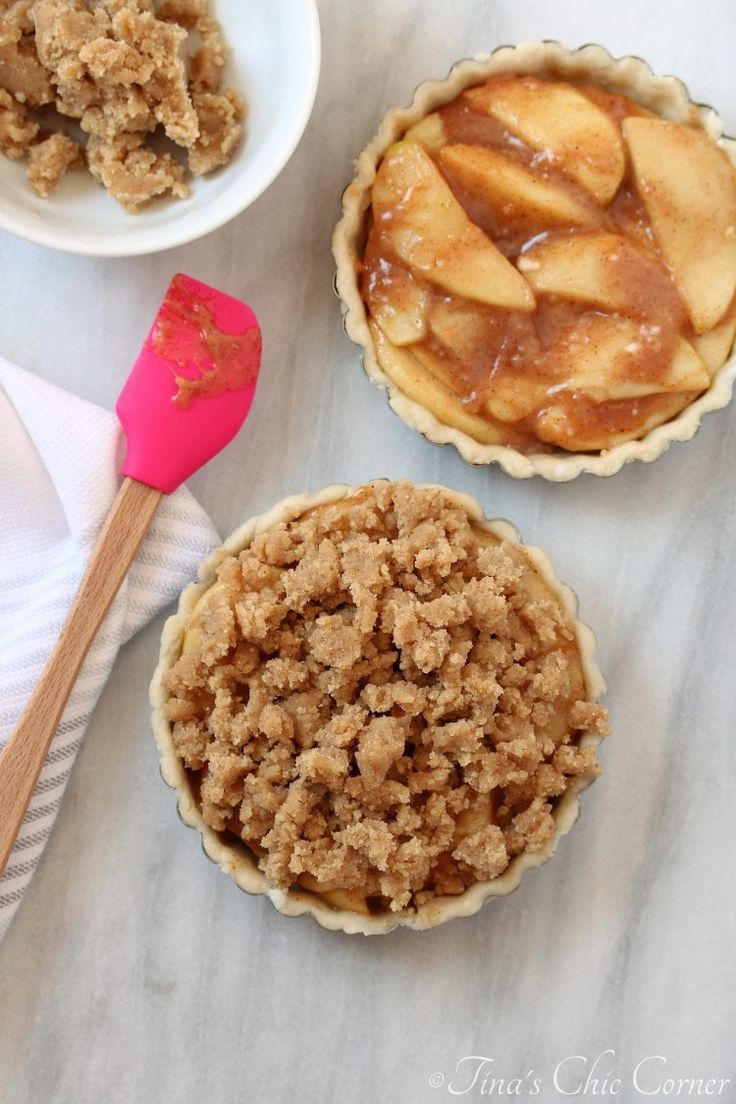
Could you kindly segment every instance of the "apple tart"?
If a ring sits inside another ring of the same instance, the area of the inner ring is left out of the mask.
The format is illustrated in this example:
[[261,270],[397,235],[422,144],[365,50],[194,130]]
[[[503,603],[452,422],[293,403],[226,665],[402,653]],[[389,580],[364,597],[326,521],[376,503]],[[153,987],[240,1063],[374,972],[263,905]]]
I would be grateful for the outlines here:
[[607,476],[631,459],[653,460],[672,440],[692,437],[703,412],[727,404],[736,367],[731,357],[736,327],[736,153],[713,110],[693,105],[680,81],[654,76],[644,62],[633,58],[615,60],[598,46],[571,52],[551,42],[500,49],[488,58],[457,64],[446,81],[420,85],[409,108],[391,111],[357,162],[357,175],[343,196],[344,214],[334,236],[338,291],[346,307],[345,332],[363,347],[368,377],[388,390],[391,404],[403,419],[437,443],[452,442],[471,463],[499,461],[511,475],[570,479],[584,469]]
[[402,924],[421,929],[476,911],[486,898],[515,889],[524,871],[545,861],[577,817],[579,792],[599,773],[595,747],[607,730],[606,711],[596,703],[604,684],[592,660],[593,634],[576,620],[573,595],[558,582],[541,551],[523,546],[508,523],[486,521],[475,501],[440,487],[380,481],[357,488],[333,486],[314,496],[289,499],[242,527],[202,567],[199,583],[184,591],[177,615],[168,621],[151,693],[164,779],[178,792],[181,817],[202,832],[205,851],[248,892],[264,894],[287,916],[310,912],[325,927],[373,935]]

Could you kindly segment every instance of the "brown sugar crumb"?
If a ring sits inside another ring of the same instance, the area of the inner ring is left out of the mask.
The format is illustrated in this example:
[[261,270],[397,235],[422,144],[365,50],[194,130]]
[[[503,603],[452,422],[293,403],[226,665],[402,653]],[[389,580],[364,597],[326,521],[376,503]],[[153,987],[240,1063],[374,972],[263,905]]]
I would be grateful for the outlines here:
[[65,135],[56,132],[31,148],[29,153],[27,174],[29,182],[36,194],[44,198],[49,196],[57,187],[65,173],[70,169],[81,169],[84,165],[84,160],[79,147],[72,139]]
[[318,894],[345,890],[395,911],[423,904],[438,895],[458,895],[474,882],[499,877],[516,854],[546,847],[555,834],[555,805],[571,784],[599,774],[594,746],[579,747],[583,734],[607,732],[606,710],[587,700],[583,668],[571,620],[522,547],[501,539],[474,521],[447,491],[389,482],[366,485],[348,499],[314,508],[255,537],[246,550],[222,560],[216,581],[189,615],[183,652],[166,677],[167,713],[177,754],[197,778],[203,819],[216,830],[237,836],[251,847],[269,883],[283,889],[298,885]]
[[35,0],[4,0],[0,7],[0,87],[8,92],[20,102],[30,106],[37,106],[53,102],[53,92],[49,75],[37,56],[33,40],[34,26],[31,11]]
[[245,105],[239,96],[230,89],[221,95],[207,92],[193,94],[193,101],[199,128],[199,135],[189,152],[188,159],[190,169],[195,176],[206,174],[227,163],[240,140],[243,132],[241,121],[245,115]]
[[[163,126],[166,134],[171,140],[184,148],[191,148],[198,136],[198,127],[195,109],[188,92],[186,67],[183,52],[187,36],[186,30],[174,24],[168,24],[145,12],[138,14],[127,6],[113,16],[112,29],[118,44],[126,45],[133,59],[132,63],[123,62],[123,72],[118,76],[115,64],[109,67],[103,61],[100,74],[114,84],[139,84],[146,100],[157,122]],[[137,64],[141,70],[139,76],[131,79],[126,72],[127,64],[132,64],[133,75]],[[97,44],[89,44],[87,51],[94,50]]]
[[190,86],[193,92],[217,92],[221,83],[221,75],[228,56],[229,50],[221,35],[218,23],[211,16],[202,15],[195,25],[201,41],[201,45],[191,58],[189,66]]
[[184,168],[168,153],[159,154],[144,145],[143,135],[124,134],[108,142],[94,136],[90,137],[87,147],[87,160],[90,171],[105,187],[111,196],[129,211],[134,211],[154,196],[170,193],[181,198],[188,196],[189,191],[184,179]]
[[158,6],[158,15],[160,19],[177,23],[189,30],[199,26],[201,20],[206,16],[209,0],[161,0]]
[[462,840],[453,852],[453,858],[469,867],[479,879],[485,880],[494,878],[503,872],[509,861],[506,840],[501,829],[493,824],[488,824]]
[[[39,127],[23,109],[53,103],[60,115],[76,120],[87,139],[86,155],[91,172],[126,210],[135,211],[155,197],[167,193],[184,199],[189,195],[184,164],[177,159],[175,147],[188,152],[190,173],[202,176],[228,163],[242,139],[245,106],[234,90],[220,88],[228,50],[216,21],[208,13],[208,0],[67,0],[0,0],[0,151],[15,159],[27,155],[34,163],[28,175],[40,196],[52,192],[50,162],[53,153],[58,166],[63,144],[56,142],[40,153],[33,152]],[[151,135],[170,141],[170,152],[147,144]]]
[[0,151],[13,160],[23,156],[37,136],[40,128],[38,124],[29,118],[23,105],[19,103],[7,92],[0,88]]

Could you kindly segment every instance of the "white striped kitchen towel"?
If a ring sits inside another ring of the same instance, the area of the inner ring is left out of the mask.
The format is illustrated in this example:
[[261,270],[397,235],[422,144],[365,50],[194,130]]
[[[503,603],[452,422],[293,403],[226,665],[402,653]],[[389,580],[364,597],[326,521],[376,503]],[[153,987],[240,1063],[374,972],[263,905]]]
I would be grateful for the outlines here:
[[[66,616],[97,534],[115,496],[122,443],[121,431],[115,415],[36,378],[0,358],[0,748],[10,734],[41,672]],[[88,720],[121,646],[195,576],[197,564],[220,541],[206,514],[184,487],[162,502],[149,533],[87,657],[55,735],[19,837],[0,886],[0,939],[4,934],[36,868],[53,825]]]

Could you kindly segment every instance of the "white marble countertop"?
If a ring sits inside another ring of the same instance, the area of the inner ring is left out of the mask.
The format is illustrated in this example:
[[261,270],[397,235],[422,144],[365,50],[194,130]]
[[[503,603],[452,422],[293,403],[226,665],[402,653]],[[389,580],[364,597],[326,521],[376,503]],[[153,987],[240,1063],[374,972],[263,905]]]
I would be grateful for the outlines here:
[[[421,935],[403,931],[376,940],[330,934],[308,919],[284,919],[263,899],[249,899],[201,855],[198,838],[177,820],[174,797],[161,781],[148,722],[147,686],[156,655],[161,618],[123,650],[89,727],[51,841],[0,953],[0,1101],[4,1104],[193,1104],[197,1102],[433,1102],[461,1093],[470,1082],[468,1055],[487,1056],[497,1077],[522,1079],[516,1097],[555,1101],[554,1068],[564,1060],[561,1085],[580,1099],[662,1100],[666,1078],[698,1078],[720,1100],[736,1101],[736,942],[734,938],[736,707],[733,625],[736,621],[736,435],[733,409],[708,417],[697,437],[649,466],[630,466],[608,481],[585,476],[568,485],[512,481],[497,470],[475,470],[407,430],[361,373],[333,296],[330,236],[352,160],[387,106],[407,101],[420,79],[442,75],[455,59],[506,42],[553,36],[573,45],[595,40],[685,78],[695,98],[715,104],[736,132],[736,7],[728,0],[645,0],[615,6],[608,0],[371,0],[321,0],[324,68],[314,113],[298,152],[273,187],[235,222],[196,244],[146,259],[97,261],[52,253],[0,233],[0,353],[104,406],[111,406],[170,273],[183,269],[246,299],[257,309],[266,335],[262,382],[252,417],[240,438],[190,484],[223,533],[287,493],[382,475],[443,482],[476,495],[489,513],[512,519],[528,542],[543,545],[580,596],[582,616],[596,628],[615,733],[603,748],[605,775],[583,798],[583,816],[552,860],[507,899],[491,903],[476,916]],[[479,1081],[463,1095],[499,1097]],[[632,1086],[633,1070],[644,1059],[639,1092]],[[587,1088],[583,1073],[603,1054]]]

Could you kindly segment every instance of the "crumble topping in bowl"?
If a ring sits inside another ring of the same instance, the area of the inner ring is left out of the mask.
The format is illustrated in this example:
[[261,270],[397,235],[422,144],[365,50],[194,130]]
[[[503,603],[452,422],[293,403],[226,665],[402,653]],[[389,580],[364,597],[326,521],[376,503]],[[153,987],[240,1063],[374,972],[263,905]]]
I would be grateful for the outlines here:
[[[0,151],[10,158],[29,157],[28,181],[39,196],[49,196],[69,168],[86,166],[122,206],[133,212],[154,197],[166,193],[187,198],[186,168],[195,176],[206,174],[227,163],[242,137],[245,105],[233,89],[221,90],[221,78],[228,51],[217,23],[208,12],[208,0],[51,0],[0,0]],[[46,126],[51,105],[56,108],[55,125],[64,117],[74,119],[87,137],[84,149],[62,131],[49,135]],[[186,164],[177,158],[177,148],[186,152]],[[162,148],[160,139],[169,141],[170,149]],[[155,144],[148,141],[159,130]]]
[[205,822],[220,834],[247,843],[271,887],[308,889],[334,906],[365,914],[420,906],[435,896],[460,894],[472,883],[497,878],[515,855],[544,848],[555,835],[554,805],[570,786],[598,775],[594,746],[579,746],[583,734],[607,732],[606,710],[590,701],[573,621],[525,548],[471,517],[460,499],[443,489],[377,481],[334,503],[318,505],[255,536],[237,555],[229,555],[187,618],[180,656],[164,676],[165,705],[175,751],[184,763]]

